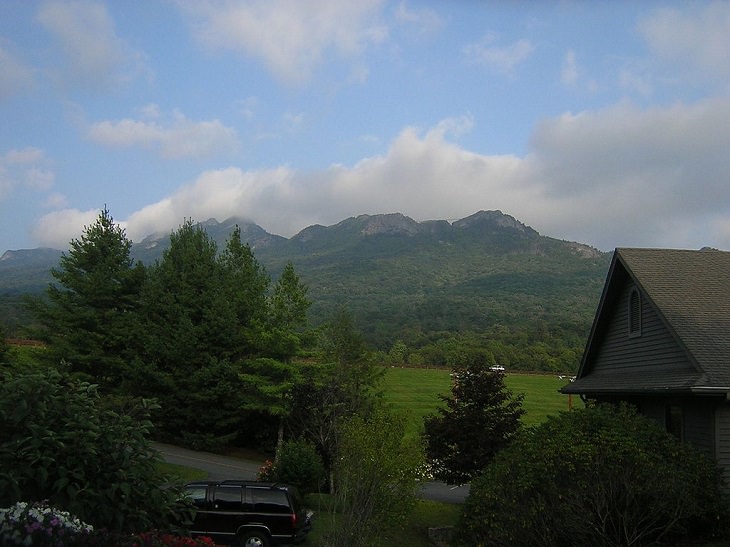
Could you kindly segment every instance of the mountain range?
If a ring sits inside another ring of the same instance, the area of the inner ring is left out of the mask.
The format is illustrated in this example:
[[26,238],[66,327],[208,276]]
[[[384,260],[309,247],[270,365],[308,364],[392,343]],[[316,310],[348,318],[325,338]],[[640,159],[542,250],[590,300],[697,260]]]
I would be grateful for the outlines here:
[[[348,309],[366,338],[374,347],[386,349],[398,339],[418,344],[446,333],[482,332],[499,327],[547,330],[575,341],[587,334],[608,268],[611,255],[586,245],[547,237],[502,211],[481,211],[457,221],[438,220],[418,222],[399,213],[354,216],[331,226],[311,225],[289,239],[269,233],[256,224],[232,217],[222,222],[212,219],[199,223],[221,249],[236,224],[241,228],[242,239],[250,245],[256,257],[274,279],[289,261],[309,290],[312,320],[316,324],[326,320],[342,305]],[[11,331],[29,319],[17,307],[22,294],[40,294],[51,280],[50,269],[56,266],[62,251],[53,249],[7,250],[0,258],[0,309]],[[132,256],[148,265],[161,258],[169,243],[169,234],[153,234],[132,245]]]

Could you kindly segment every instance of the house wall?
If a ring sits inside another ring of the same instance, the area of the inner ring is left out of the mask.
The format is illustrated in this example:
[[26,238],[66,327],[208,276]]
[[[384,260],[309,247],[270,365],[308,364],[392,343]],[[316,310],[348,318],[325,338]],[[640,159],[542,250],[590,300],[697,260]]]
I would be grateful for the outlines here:
[[[665,397],[645,397],[635,396],[631,400],[642,414],[654,420],[663,427],[667,427],[666,420],[668,406],[675,406],[681,408],[682,418],[682,428],[681,435],[682,441],[689,444],[711,456],[716,456],[715,440],[717,436],[716,415],[717,400],[713,399],[679,398]],[[730,466],[730,407],[728,407],[727,421],[725,425],[727,429],[728,453],[728,462]]]
[[726,403],[717,408],[715,418],[715,432],[716,440],[715,457],[719,465],[724,471],[726,483],[730,486],[730,404]]
[[634,373],[649,372],[661,374],[662,371],[679,370],[692,367],[683,351],[674,340],[654,309],[646,298],[642,297],[642,328],[640,336],[630,337],[628,331],[628,305],[632,284],[626,282],[617,300],[611,322],[606,328],[602,342],[599,346],[593,362],[593,373],[606,373],[619,374],[624,371]]

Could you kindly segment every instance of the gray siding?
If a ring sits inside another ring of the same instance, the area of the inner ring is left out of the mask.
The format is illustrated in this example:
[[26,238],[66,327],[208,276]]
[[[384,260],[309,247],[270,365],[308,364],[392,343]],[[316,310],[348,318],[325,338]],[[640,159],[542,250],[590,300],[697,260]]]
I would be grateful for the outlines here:
[[723,469],[726,481],[730,484],[730,405],[726,403],[717,408],[715,417],[716,445],[715,456],[719,466]]
[[611,322],[606,329],[593,362],[593,373],[601,374],[608,373],[619,373],[625,370],[633,372],[657,372],[692,368],[683,350],[675,341],[648,300],[642,294],[642,330],[640,336],[629,337],[628,310],[629,296],[633,285],[627,283],[623,288],[614,308]]
[[714,456],[715,450],[715,406],[702,405],[695,402],[689,404],[683,405],[683,431],[684,441],[710,456]]

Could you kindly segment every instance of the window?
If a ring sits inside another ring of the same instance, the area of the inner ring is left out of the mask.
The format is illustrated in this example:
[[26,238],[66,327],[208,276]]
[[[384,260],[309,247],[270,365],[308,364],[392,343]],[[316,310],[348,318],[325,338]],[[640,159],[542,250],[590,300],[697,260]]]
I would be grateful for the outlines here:
[[201,508],[205,507],[206,498],[206,494],[207,488],[204,486],[188,486],[186,489],[186,493],[188,497],[196,507]]
[[242,506],[242,486],[235,486],[221,485],[216,488],[215,495],[215,508],[223,510],[236,510],[240,511]]
[[628,317],[628,333],[629,337],[634,337],[641,336],[642,326],[642,320],[641,297],[639,290],[636,288],[632,288],[629,298]]
[[250,491],[252,492],[255,510],[258,513],[291,513],[289,503],[285,492],[273,489],[251,488]]
[[682,407],[675,405],[670,405],[666,406],[665,421],[667,431],[681,441],[683,438],[683,418]]

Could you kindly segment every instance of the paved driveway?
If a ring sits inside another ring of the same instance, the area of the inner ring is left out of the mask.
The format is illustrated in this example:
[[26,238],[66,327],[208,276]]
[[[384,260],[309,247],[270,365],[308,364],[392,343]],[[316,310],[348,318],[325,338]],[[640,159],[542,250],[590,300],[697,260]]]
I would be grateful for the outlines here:
[[[255,480],[258,471],[263,461],[246,460],[205,452],[195,451],[163,443],[153,443],[154,448],[158,450],[165,461],[174,464],[182,465],[203,470],[208,474],[208,478],[212,480],[234,479]],[[454,487],[438,482],[428,482],[423,485],[421,493],[421,498],[450,503],[462,503],[468,494],[469,490],[469,485]]]

